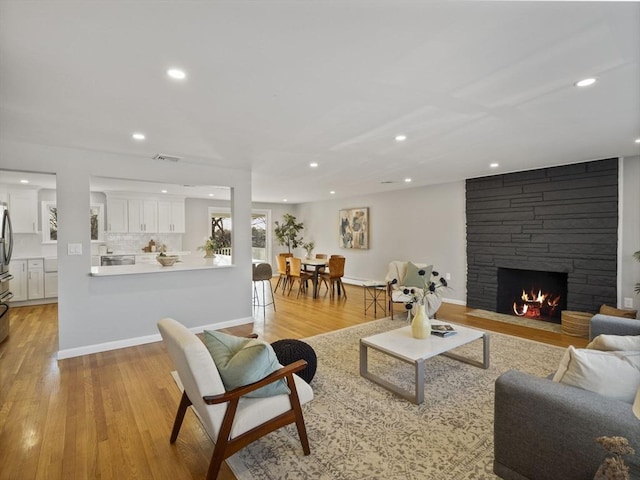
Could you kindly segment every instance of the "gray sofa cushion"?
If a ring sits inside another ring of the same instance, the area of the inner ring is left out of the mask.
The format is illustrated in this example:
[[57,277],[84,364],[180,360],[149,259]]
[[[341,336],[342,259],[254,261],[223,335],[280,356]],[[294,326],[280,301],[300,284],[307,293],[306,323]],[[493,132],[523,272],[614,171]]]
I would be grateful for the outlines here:
[[590,341],[600,334],[621,335],[640,335],[640,320],[634,320],[621,317],[616,317],[607,315],[597,314],[592,317],[590,324]]

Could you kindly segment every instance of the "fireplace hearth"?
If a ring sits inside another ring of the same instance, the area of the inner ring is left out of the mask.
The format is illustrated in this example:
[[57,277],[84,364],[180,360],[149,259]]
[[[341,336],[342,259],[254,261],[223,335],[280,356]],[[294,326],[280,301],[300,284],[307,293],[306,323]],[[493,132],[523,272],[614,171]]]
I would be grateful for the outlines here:
[[508,268],[498,268],[497,312],[532,319],[557,323],[561,322],[561,312],[567,309],[567,273],[516,269]]

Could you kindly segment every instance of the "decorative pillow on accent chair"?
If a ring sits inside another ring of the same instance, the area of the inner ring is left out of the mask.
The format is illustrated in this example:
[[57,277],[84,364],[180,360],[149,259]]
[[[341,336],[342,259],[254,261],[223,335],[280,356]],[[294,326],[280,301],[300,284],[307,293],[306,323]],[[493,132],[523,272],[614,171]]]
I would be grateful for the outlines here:
[[[261,340],[238,337],[215,331],[204,330],[204,342],[212,357],[217,367],[226,390],[228,391],[238,387],[253,383],[282,368],[271,345]],[[266,397],[290,393],[287,382],[283,379],[249,393],[246,397]]]
[[[406,274],[403,282],[403,286],[408,287],[412,287],[416,288],[423,289],[426,283],[430,281],[433,266],[431,265],[424,267],[419,267],[411,262],[407,262],[407,267]],[[420,275],[420,271],[424,271],[424,275]]]
[[637,390],[640,385],[640,351],[604,351],[588,349],[577,349],[570,345],[567,350],[554,377],[553,381],[595,392],[605,396],[632,404],[636,396]]

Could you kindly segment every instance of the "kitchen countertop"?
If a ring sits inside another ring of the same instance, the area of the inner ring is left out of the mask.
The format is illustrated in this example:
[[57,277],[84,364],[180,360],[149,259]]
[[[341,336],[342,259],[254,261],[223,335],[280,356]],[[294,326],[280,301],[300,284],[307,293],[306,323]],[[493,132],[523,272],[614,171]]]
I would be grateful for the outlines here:
[[[153,256],[153,257],[157,256],[161,252],[120,252],[116,251],[111,253],[103,254],[98,255],[102,257],[123,256]],[[187,256],[191,255],[191,251],[169,251],[164,254],[168,255],[172,255]]]
[[201,256],[190,256],[181,257],[180,261],[171,266],[164,267],[158,263],[145,263],[130,265],[102,266],[92,266],[90,276],[110,276],[125,275],[144,274],[163,273],[181,271],[228,268],[233,266],[230,256],[218,255],[213,259],[206,259]]

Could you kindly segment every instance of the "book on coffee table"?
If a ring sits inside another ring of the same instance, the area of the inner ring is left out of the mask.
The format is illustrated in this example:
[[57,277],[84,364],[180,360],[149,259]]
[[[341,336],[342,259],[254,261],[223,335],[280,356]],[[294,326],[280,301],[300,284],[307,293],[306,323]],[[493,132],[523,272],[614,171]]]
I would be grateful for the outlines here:
[[436,325],[431,325],[431,334],[436,335],[441,337],[445,337],[453,335],[457,333],[455,329],[451,325],[447,324],[440,324]]

